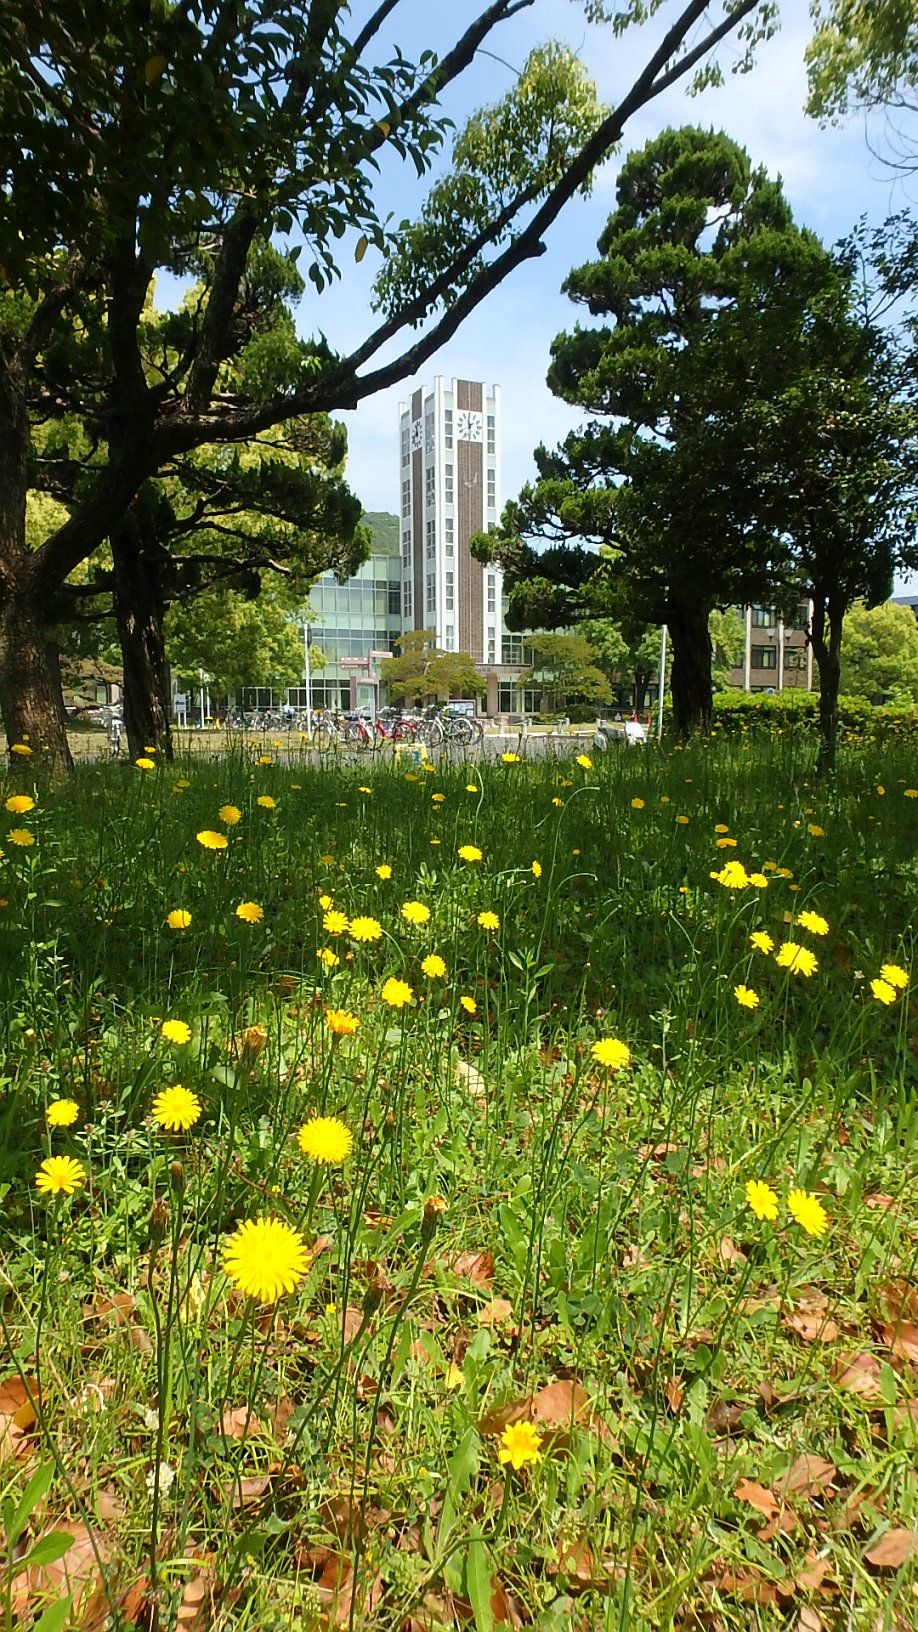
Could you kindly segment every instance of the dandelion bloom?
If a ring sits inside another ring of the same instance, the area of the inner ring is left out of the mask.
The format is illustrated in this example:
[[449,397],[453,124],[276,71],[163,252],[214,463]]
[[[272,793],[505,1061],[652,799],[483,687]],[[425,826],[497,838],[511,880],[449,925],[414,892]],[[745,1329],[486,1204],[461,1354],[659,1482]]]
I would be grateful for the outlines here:
[[335,865],[335,855],[326,853],[319,858],[321,865],[330,867]]
[[429,979],[442,978],[446,973],[446,963],[438,954],[429,954],[422,962],[421,967],[423,974]]
[[264,919],[264,908],[259,904],[252,901],[243,901],[236,907],[235,914],[239,919],[249,924],[258,924]]
[[904,791],[904,797],[911,798],[918,798],[918,789],[906,788]]
[[537,879],[541,878],[543,869],[541,864],[538,860],[534,860],[531,865],[531,871],[534,877]]
[[353,1135],[344,1122],[336,1118],[317,1116],[304,1123],[298,1134],[298,1142],[300,1150],[319,1164],[337,1166],[341,1165],[351,1153],[353,1146]]
[[498,1459],[501,1464],[511,1465],[517,1472],[529,1463],[539,1463],[542,1459],[541,1447],[542,1439],[531,1422],[523,1422],[506,1425],[501,1436]]
[[755,949],[765,954],[771,953],[774,948],[774,942],[770,935],[764,931],[757,931],[750,934],[749,938],[750,942]]
[[7,836],[8,842],[18,847],[25,848],[33,846],[36,842],[34,834],[30,830],[23,828],[14,828],[8,832]]
[[228,841],[225,835],[212,830],[201,830],[196,836],[198,843],[206,849],[215,851],[227,849]]
[[818,1199],[812,1194],[798,1188],[791,1191],[788,1197],[788,1208],[793,1218],[810,1236],[823,1236],[828,1230],[828,1219],[825,1211]]
[[153,1100],[151,1106],[151,1115],[162,1127],[174,1131],[185,1131],[192,1127],[199,1119],[201,1114],[201,1104],[197,1095],[179,1083],[160,1092]]
[[176,793],[185,791],[190,787],[190,782],[186,779],[178,779],[173,786],[173,793]]
[[777,868],[777,864],[773,861],[769,860],[762,863],[762,871],[765,873],[772,872],[776,872]]
[[412,900],[403,904],[401,911],[402,917],[409,923],[413,925],[421,925],[429,921],[431,915],[429,907],[418,901]]
[[466,784],[466,792],[474,794],[479,792],[479,788],[477,784]]
[[483,856],[481,849],[474,845],[468,844],[464,844],[458,848],[458,856],[464,861],[470,863],[481,861]]
[[781,867],[776,869],[776,876],[786,879],[792,879],[794,875],[792,869]]
[[431,802],[438,804],[445,802],[446,796],[442,793],[438,792],[431,796]]
[[474,999],[467,995],[462,995],[459,999],[460,1006],[472,1017],[477,1013],[477,1005]]
[[243,1043],[245,1052],[255,1055],[261,1052],[268,1042],[268,1029],[262,1024],[258,1023],[249,1026],[244,1034]]
[[325,1022],[329,1030],[337,1036],[346,1036],[354,1034],[358,1030],[360,1022],[359,1018],[344,1010],[327,1008],[325,1015]]
[[554,796],[551,801],[553,806],[563,808],[564,802],[560,797]]
[[384,881],[390,880],[392,876],[392,869],[390,865],[384,863],[376,867],[375,871],[377,877]]
[[758,995],[754,990],[743,984],[740,984],[734,987],[734,996],[738,1004],[743,1007],[752,1010],[756,1009],[759,1005],[760,999]]
[[737,844],[737,840],[732,837],[725,836],[715,840],[715,847],[720,849],[731,848],[736,848]]
[[358,786],[358,792],[364,795],[372,795],[372,788],[368,786]]
[[72,1195],[85,1181],[85,1170],[82,1164],[71,1157],[53,1156],[42,1161],[35,1177],[35,1184],[39,1191],[46,1195]]
[[333,898],[327,894],[321,894],[318,899],[318,904],[323,911],[327,911],[333,907]]
[[795,974],[800,974],[808,978],[814,974],[818,968],[818,962],[812,951],[792,941],[786,941],[781,944],[775,956],[778,966],[786,969]]
[[155,770],[155,763],[152,759],[145,757],[138,757],[135,761],[135,766],[143,771],[148,771]]
[[32,748],[26,744],[20,743],[11,744],[11,753],[26,757],[32,755]]
[[612,1071],[616,1071],[627,1067],[631,1062],[632,1056],[629,1047],[619,1040],[614,1038],[603,1038],[594,1043],[591,1050],[593,1059],[599,1064]]
[[351,919],[348,928],[348,932],[353,939],[361,943],[367,943],[379,940],[382,936],[382,927],[378,920],[369,916],[358,916]]
[[829,925],[827,920],[817,913],[810,911],[804,911],[798,915],[795,921],[796,925],[804,928],[815,935],[826,936],[829,932]]
[[272,810],[276,808],[277,802],[274,798],[268,795],[262,795],[257,798],[257,804],[262,808],[268,810]]
[[593,762],[590,756],[584,754],[576,755],[576,763],[584,769],[589,770],[593,768]]
[[35,808],[35,801],[27,795],[12,795],[5,800],[5,809],[10,813],[19,815],[27,813]]
[[815,837],[825,837],[825,829],[817,823],[809,823],[807,829],[809,835]]
[[282,1294],[292,1292],[308,1271],[309,1259],[305,1243],[297,1231],[277,1218],[242,1221],[227,1240],[223,1250],[223,1269],[235,1288],[246,1296],[261,1302],[275,1303]]
[[750,886],[760,889],[768,889],[768,880],[764,873],[760,872],[755,872],[748,875],[748,881]]
[[689,821],[689,817],[681,814],[675,817],[676,824],[681,825],[688,825]]
[[909,980],[908,973],[897,964],[887,963],[881,966],[880,973],[883,980],[897,988],[904,989],[908,986]]
[[745,889],[749,884],[749,878],[743,864],[738,861],[728,861],[721,870],[710,875],[723,887],[733,889]]
[[191,1037],[191,1028],[182,1020],[164,1020],[161,1025],[160,1031],[163,1038],[174,1044],[187,1044]]
[[221,806],[218,812],[219,819],[227,825],[236,825],[241,819],[241,810],[237,807],[231,804],[226,804]]
[[759,1220],[774,1222],[778,1216],[778,1198],[770,1186],[762,1180],[750,1180],[746,1183],[745,1190],[747,1204]]
[[400,1008],[410,1003],[413,998],[412,988],[405,982],[390,976],[384,983],[381,993],[382,1000],[388,1005],[394,1008]]
[[486,910],[479,913],[477,918],[477,922],[479,926],[486,930],[495,930],[499,929],[500,922],[499,917],[494,911]]
[[337,967],[340,961],[338,954],[334,952],[332,948],[322,948],[317,950],[317,957],[326,969]]
[[729,827],[727,824],[719,823],[714,825],[714,831],[716,834],[723,835],[729,833]]
[[339,935],[346,932],[348,927],[348,915],[339,910],[330,908],[324,912],[322,921],[324,930],[331,935]]
[[883,979],[873,979],[870,983],[872,995],[877,1001],[885,1005],[890,1005],[895,1002],[898,995],[895,986]]
[[514,752],[509,751],[502,753],[501,758],[503,763],[508,764],[519,763],[520,756]]
[[79,1111],[78,1103],[74,1100],[63,1098],[50,1103],[46,1112],[46,1119],[48,1126],[54,1128],[71,1126],[76,1121]]
[[166,923],[172,930],[183,930],[190,926],[192,919],[191,913],[185,909],[174,909],[167,914]]

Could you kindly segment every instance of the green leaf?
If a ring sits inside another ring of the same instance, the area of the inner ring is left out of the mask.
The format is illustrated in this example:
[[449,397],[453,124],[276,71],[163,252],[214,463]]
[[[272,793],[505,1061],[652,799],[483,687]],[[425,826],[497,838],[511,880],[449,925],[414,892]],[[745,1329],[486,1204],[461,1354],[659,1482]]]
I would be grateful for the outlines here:
[[493,1632],[493,1615],[491,1606],[492,1578],[487,1550],[481,1539],[475,1538],[469,1544],[466,1561],[466,1583],[469,1600],[472,1605],[477,1632]]
[[30,1479],[6,1529],[6,1538],[9,1546],[14,1545],[32,1514],[49,1489],[53,1476],[53,1464],[49,1463],[37,1469]]
[[55,1562],[64,1556],[74,1544],[74,1536],[67,1532],[55,1531],[40,1539],[25,1557],[19,1563],[19,1570],[39,1567]]
[[72,1596],[68,1596],[49,1606],[45,1610],[33,1628],[33,1632],[61,1632],[68,1620],[72,1607]]

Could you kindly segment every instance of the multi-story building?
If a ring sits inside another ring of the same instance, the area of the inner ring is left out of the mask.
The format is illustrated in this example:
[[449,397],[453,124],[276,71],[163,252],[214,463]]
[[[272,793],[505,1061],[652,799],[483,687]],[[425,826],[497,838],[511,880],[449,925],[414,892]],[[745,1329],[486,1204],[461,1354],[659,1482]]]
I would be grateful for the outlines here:
[[[385,525],[393,517],[370,516],[373,539],[372,553],[352,577],[340,583],[331,572],[319,576],[311,592],[308,610],[312,639],[326,658],[325,666],[311,672],[312,707],[349,708],[378,704],[376,678],[378,663],[368,657],[372,651],[395,652],[395,644],[402,631],[398,532],[393,528],[389,539]],[[305,676],[303,687],[290,689],[287,699],[297,707],[306,707]],[[364,667],[353,666],[361,659]]]
[[480,565],[469,553],[469,539],[496,522],[500,513],[500,388],[462,379],[445,380],[438,376],[431,386],[414,389],[409,402],[399,404],[399,457],[402,617],[405,630],[432,630],[441,649],[465,652],[486,669],[500,664],[503,627],[501,573],[496,567]]
[[779,692],[788,689],[813,690],[813,652],[806,638],[805,629],[812,615],[812,602],[800,604],[792,620],[783,619],[773,608],[748,606],[740,611],[745,623],[745,641],[743,659],[731,670],[730,685],[751,692],[764,691]]

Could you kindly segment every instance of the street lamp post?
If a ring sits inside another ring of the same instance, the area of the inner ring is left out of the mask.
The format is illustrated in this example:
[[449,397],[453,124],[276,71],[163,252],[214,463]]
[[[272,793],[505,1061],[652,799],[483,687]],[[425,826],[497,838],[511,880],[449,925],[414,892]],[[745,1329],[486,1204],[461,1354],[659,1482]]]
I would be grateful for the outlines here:
[[305,678],[307,698],[307,713],[306,730],[307,740],[311,740],[311,672],[309,622],[304,620],[304,656]]

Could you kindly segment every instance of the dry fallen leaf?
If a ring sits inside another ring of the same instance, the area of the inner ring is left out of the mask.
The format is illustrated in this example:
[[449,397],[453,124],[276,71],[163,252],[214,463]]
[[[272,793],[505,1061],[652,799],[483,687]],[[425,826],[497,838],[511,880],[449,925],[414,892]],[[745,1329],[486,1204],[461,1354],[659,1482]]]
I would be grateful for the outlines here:
[[874,1355],[862,1353],[840,1356],[833,1367],[833,1379],[839,1389],[855,1394],[868,1403],[882,1403],[883,1396],[880,1384],[882,1366]]
[[13,1593],[16,1600],[33,1608],[43,1601],[57,1601],[70,1595],[74,1602],[73,1624],[84,1627],[99,1625],[106,1617],[108,1601],[102,1572],[109,1561],[109,1553],[103,1538],[94,1535],[81,1523],[67,1521],[47,1527],[45,1534],[60,1533],[69,1534],[73,1539],[66,1552],[59,1558],[43,1566],[30,1568],[20,1573],[13,1582]]
[[770,1519],[780,1511],[780,1504],[771,1490],[753,1481],[742,1479],[733,1492],[735,1498],[750,1505],[766,1519]]
[[25,1381],[17,1375],[0,1384],[0,1460],[9,1455],[25,1455],[29,1447],[25,1439],[26,1431],[36,1423],[36,1413],[29,1397],[37,1401],[36,1382],[31,1377]]
[[495,1298],[490,1303],[479,1310],[477,1319],[479,1325],[486,1328],[499,1325],[510,1319],[513,1314],[513,1305],[509,1300],[502,1298]]
[[910,1558],[918,1558],[918,1529],[895,1528],[886,1532],[865,1554],[866,1560],[876,1568],[900,1569]]
[[838,1335],[838,1326],[825,1311],[806,1308],[801,1308],[785,1312],[782,1316],[782,1324],[797,1334],[805,1342],[832,1342]]
[[547,1385],[532,1398],[530,1412],[531,1420],[547,1427],[566,1427],[585,1417],[589,1409],[589,1398],[580,1384],[571,1379],[560,1379]]
[[221,1432],[226,1438],[241,1441],[248,1437],[262,1435],[264,1430],[259,1420],[247,1405],[242,1405],[232,1408],[228,1407],[224,1409],[221,1420]]
[[493,1254],[487,1251],[468,1251],[459,1254],[450,1266],[455,1275],[469,1280],[478,1285],[487,1285],[493,1280],[494,1270],[494,1261]]
[[665,1391],[667,1402],[670,1410],[674,1415],[678,1413],[684,1397],[682,1386],[677,1379],[671,1377],[666,1384]]
[[918,1368],[918,1324],[906,1321],[898,1321],[883,1327],[884,1340],[895,1356]]
[[837,1471],[834,1464],[816,1456],[804,1453],[798,1457],[789,1470],[782,1484],[782,1491],[810,1497],[824,1494],[834,1481]]

